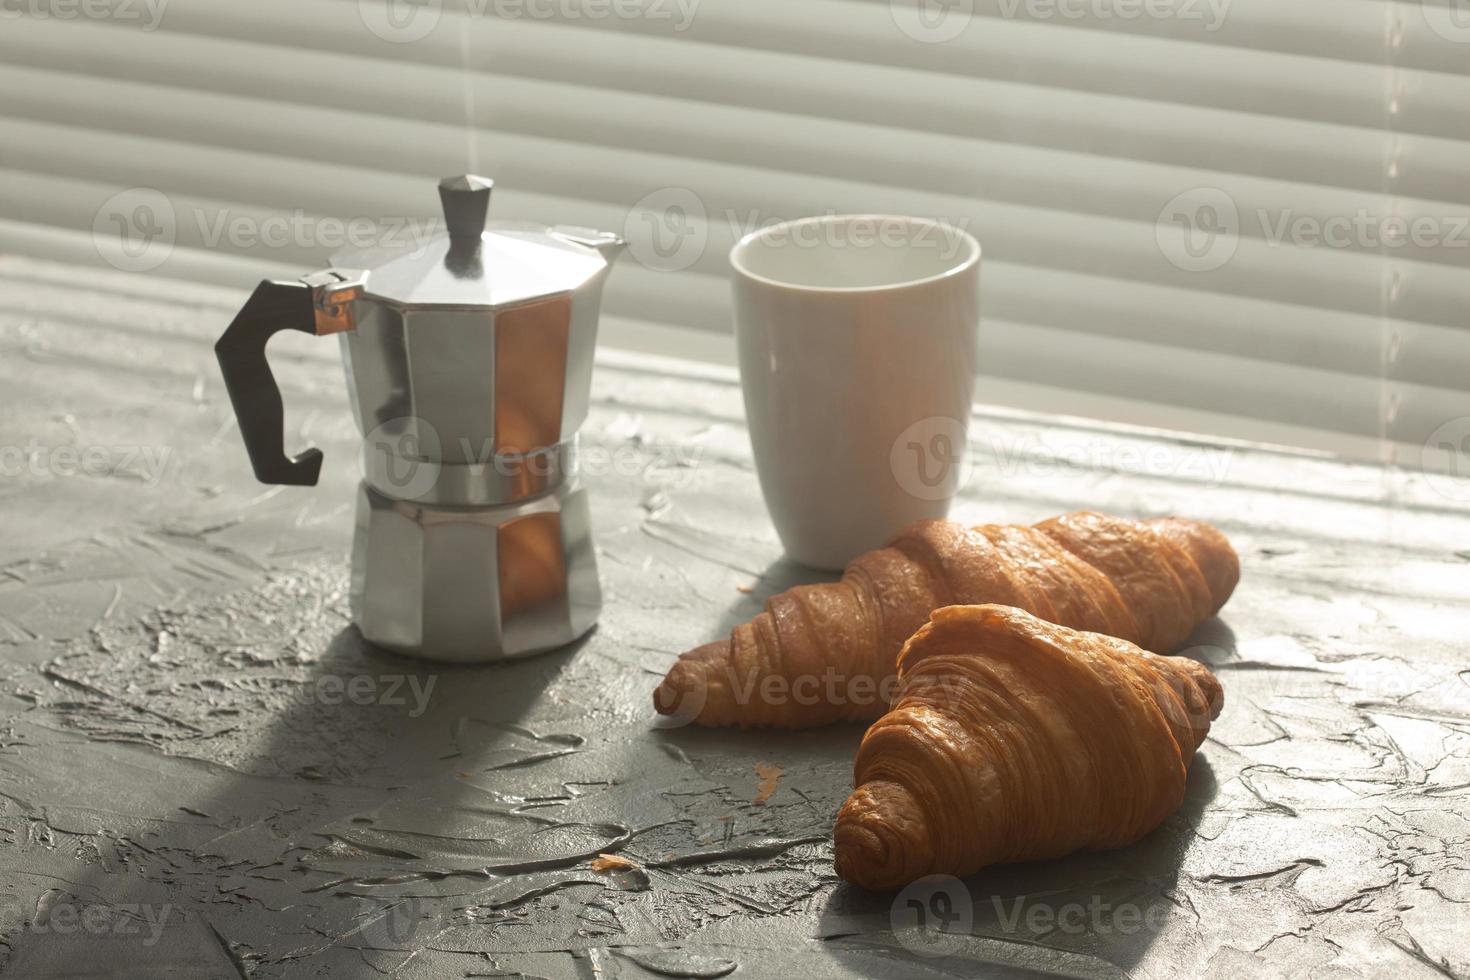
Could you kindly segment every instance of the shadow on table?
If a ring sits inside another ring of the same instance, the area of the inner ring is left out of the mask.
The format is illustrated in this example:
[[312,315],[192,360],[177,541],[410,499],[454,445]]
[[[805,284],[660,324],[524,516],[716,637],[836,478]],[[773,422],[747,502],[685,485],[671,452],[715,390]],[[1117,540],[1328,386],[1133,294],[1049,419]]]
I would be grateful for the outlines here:
[[1183,647],[1174,653],[1199,661],[1214,670],[1239,659],[1236,636],[1230,626],[1218,616],[1198,626]]
[[813,569],[783,557],[768,565],[759,575],[759,588],[728,606],[711,631],[714,639],[725,639],[734,627],[750,620],[761,612],[768,598],[797,586],[834,582],[840,580],[840,574]]
[[830,896],[820,926],[826,949],[839,959],[879,950],[897,951],[904,965],[893,976],[933,975],[1086,976],[1126,975],[1172,932],[1192,933],[1199,927],[1189,901],[1176,893],[1180,868],[1201,817],[1218,788],[1208,759],[1200,754],[1191,766],[1184,805],[1159,828],[1133,846],[1114,851],[1081,853],[1058,860],[992,867],[968,878],[935,877],[891,893],[872,892],[844,883]]
[[[130,980],[238,978],[246,975],[364,977],[398,976],[411,951],[427,945],[443,927],[437,913],[456,906],[453,897],[487,887],[483,867],[503,850],[526,855],[534,866],[539,845],[525,828],[559,826],[520,811],[534,805],[473,782],[577,750],[577,736],[538,733],[517,723],[588,638],[551,654],[489,666],[461,667],[400,657],[367,644],[353,626],[338,633],[303,683],[259,726],[242,756],[228,766],[186,758],[191,784],[139,788],[167,801],[149,813],[177,803],[176,817],[128,839],[139,850],[137,868],[94,868],[45,891],[13,949],[4,974],[36,980],[91,978]],[[124,747],[143,759],[159,759],[157,752]],[[587,843],[547,841],[550,851]]]
[[[220,729],[239,728],[239,750],[220,763],[213,748],[191,758],[187,740],[174,743],[175,756],[122,743],[111,757],[139,774],[117,812],[166,815],[95,833],[96,840],[123,839],[120,862],[98,861],[86,875],[60,878],[44,894],[30,933],[16,938],[6,973],[30,978],[108,977],[112,980],[317,975],[354,978],[393,975],[444,929],[445,913],[509,904],[557,884],[542,881],[543,872],[616,847],[618,827],[592,822],[565,825],[543,815],[556,793],[575,799],[571,785],[597,776],[541,763],[577,753],[579,736],[535,731],[519,723],[588,641],[542,656],[490,666],[457,667],[404,658],[375,649],[349,626],[300,674],[286,678],[219,665],[220,679],[202,678],[189,696],[217,706]],[[964,884],[975,925],[959,957],[1000,964],[1013,945],[1041,946],[1126,966],[1142,957],[1158,934],[1125,929],[1116,917],[1097,927],[1091,899],[1118,910],[1130,903],[1146,911],[1165,901],[1194,821],[1212,791],[1208,762],[1196,761],[1185,809],[1149,839],[1122,852],[988,871]],[[865,727],[858,723],[810,732],[748,734],[739,742],[751,755],[823,770],[809,782],[823,834],[850,785],[851,757]],[[850,946],[895,945],[892,899],[842,887],[829,902],[823,928],[834,956]],[[256,715],[230,707],[230,684],[280,682],[284,694]],[[782,560],[769,566],[760,580],[764,595],[830,577]],[[729,732],[688,729],[669,734],[674,744],[730,750]],[[759,612],[764,596],[751,595],[727,608],[721,631]],[[1218,622],[1203,627],[1198,642],[1234,656],[1229,628]],[[1081,933],[1071,929],[1078,902],[1088,916]],[[219,652],[200,650],[198,666],[208,667]],[[507,890],[487,899],[484,890],[501,885]],[[492,882],[485,866],[504,872]]]

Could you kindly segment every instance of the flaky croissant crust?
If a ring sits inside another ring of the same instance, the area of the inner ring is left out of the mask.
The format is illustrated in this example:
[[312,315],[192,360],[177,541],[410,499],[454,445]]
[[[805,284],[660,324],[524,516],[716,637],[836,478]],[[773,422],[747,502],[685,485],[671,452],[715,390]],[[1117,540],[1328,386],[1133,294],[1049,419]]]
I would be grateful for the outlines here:
[[882,715],[890,701],[898,652],[934,609],[947,605],[989,603],[1014,606],[1061,625],[1119,637],[1164,653],[1182,644],[1198,624],[1218,612],[1239,580],[1239,561],[1225,536],[1206,523],[1175,518],[1138,521],[1079,511],[1033,525],[984,525],[973,528],[949,521],[922,521],[901,531],[886,548],[868,553],[850,563],[840,582],[794,588],[769,599],[764,612],[733,630],[730,638],[683,654],[654,693],[657,711],[704,725],[808,727],[846,720],[872,720]]
[[1188,766],[1223,704],[1222,688],[1207,668],[1191,660],[1151,654],[1122,639],[1059,627],[1013,607],[984,605],[941,608],[907,643],[901,656],[898,694],[891,710],[867,731],[855,760],[855,790],[838,815],[835,834],[837,872],[846,880],[873,889],[894,888],[933,872],[965,876],[992,864],[1057,857],[1081,849],[1113,848],[1138,840],[1156,827],[1183,802]]

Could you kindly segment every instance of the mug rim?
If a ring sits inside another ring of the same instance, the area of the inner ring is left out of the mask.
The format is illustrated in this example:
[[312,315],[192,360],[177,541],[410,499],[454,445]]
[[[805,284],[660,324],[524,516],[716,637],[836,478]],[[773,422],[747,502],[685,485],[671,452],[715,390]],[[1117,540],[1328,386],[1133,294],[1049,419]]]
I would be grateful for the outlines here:
[[[857,294],[893,291],[930,285],[962,274],[982,262],[983,249],[978,239],[966,229],[943,220],[910,215],[865,212],[808,216],[785,221],[749,232],[740,238],[731,248],[729,258],[733,270],[738,276],[772,288],[800,292],[826,294]],[[859,220],[904,222],[911,227],[948,229],[958,233],[965,245],[966,254],[949,268],[929,276],[880,284],[856,286],[833,286],[811,285],[774,279],[754,272],[741,261],[741,254],[757,241],[808,224],[838,225],[851,223]]]

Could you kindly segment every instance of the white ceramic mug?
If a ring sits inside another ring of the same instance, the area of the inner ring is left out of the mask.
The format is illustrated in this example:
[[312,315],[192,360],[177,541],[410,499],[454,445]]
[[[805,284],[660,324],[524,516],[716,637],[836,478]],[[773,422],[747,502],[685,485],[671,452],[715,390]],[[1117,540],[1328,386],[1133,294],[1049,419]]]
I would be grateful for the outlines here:
[[981,247],[974,237],[959,227],[921,218],[878,215],[847,215],[807,218],[768,227],[745,236],[733,249],[735,324],[743,391],[754,456],[768,509],[788,556],[813,568],[838,569],[863,552],[882,546],[895,531],[918,519],[944,517],[967,471],[967,430],[977,363]]

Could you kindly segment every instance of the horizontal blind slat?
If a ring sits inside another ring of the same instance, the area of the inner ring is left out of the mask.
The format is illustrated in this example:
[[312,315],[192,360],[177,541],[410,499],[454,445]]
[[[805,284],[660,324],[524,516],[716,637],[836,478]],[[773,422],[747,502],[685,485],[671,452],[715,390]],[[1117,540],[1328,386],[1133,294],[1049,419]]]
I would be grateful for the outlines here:
[[[414,43],[396,44],[372,35],[357,17],[357,0],[254,0],[248,7],[223,0],[195,0],[171,7],[158,32],[202,35],[494,72],[535,74],[539,46],[525,39],[557,33],[573,38],[585,53],[580,83],[616,86],[641,76],[653,85],[667,84],[656,57],[629,59],[634,44],[652,44],[650,52],[680,45],[701,45],[911,69],[943,76],[1005,79],[1050,88],[1065,88],[1375,128],[1384,122],[1385,60],[1355,61],[1114,32],[1100,32],[1008,18],[986,18],[950,44],[917,44],[897,30],[886,4],[828,0],[703,0],[684,31],[672,20],[641,18],[514,19],[454,16],[449,5],[434,32]],[[1460,110],[1470,77],[1398,64],[1393,67],[1402,84],[1418,84],[1421,89],[1399,118],[1403,131],[1470,138],[1470,122]],[[1323,10],[1379,4],[1379,0],[1325,0]],[[336,9],[337,16],[321,17],[323,6]],[[469,37],[463,46],[457,32],[462,27]]]
[[[1094,273],[1110,264],[1118,265],[1122,248],[1130,238],[1136,245],[1132,269],[1126,264],[1116,270],[1120,277],[1197,289],[1210,278],[1184,274],[1164,262],[1152,227],[1111,223],[1119,237],[1112,238],[1095,233],[1096,220],[1086,229],[1064,222],[1067,216],[997,204],[958,215],[935,203],[927,211],[968,221],[988,239],[994,231],[1004,241],[1024,244],[1027,236],[1035,241],[1035,247],[1017,255],[1011,248],[992,249],[993,258],[1065,269],[1056,253],[1066,238],[1076,245],[1084,230],[1094,230],[1095,253],[1076,255],[1073,270]],[[0,120],[0,131],[14,136],[3,156],[12,163],[29,148],[45,147],[44,159],[52,169],[68,170],[67,142],[76,165],[70,171],[81,178],[126,174],[131,157],[139,179],[175,176],[161,172],[156,160],[167,159],[176,170],[177,179],[157,181],[187,193],[222,189],[214,174],[229,167],[229,156],[191,145],[180,151],[142,140],[98,141],[93,133],[67,130],[59,135],[45,129]],[[354,171],[350,192],[339,188],[343,174],[339,169],[310,167],[289,159],[252,159],[235,183],[240,193],[235,198],[280,209],[294,203],[320,204],[319,210],[344,216],[425,213],[431,206],[412,177]],[[1233,264],[1248,267],[1235,294],[1304,304],[1312,297],[1274,296],[1266,290],[1274,278],[1290,286],[1332,284],[1335,310],[1353,312],[1344,300],[1356,292],[1358,313],[1374,314],[1379,309],[1381,285],[1364,270],[1377,270],[1375,257],[1330,251],[1272,247],[1254,240],[1243,243]],[[1445,277],[1445,271],[1404,263],[1399,269],[1404,292],[1396,316],[1455,326],[1462,324],[1468,287],[1464,276]],[[605,200],[598,208],[569,205],[563,199],[574,186],[583,192],[595,181],[595,174],[573,172],[561,184],[543,185],[549,201],[517,206],[523,190],[512,190],[505,199],[508,214],[534,218],[538,207],[555,206],[553,219],[629,227],[627,210]],[[735,212],[733,197],[722,220],[715,199],[710,209],[716,213],[701,232],[708,240],[698,264],[701,269],[724,272],[724,251],[752,223],[802,213],[800,205],[774,201],[767,208]],[[15,207],[43,221],[54,205],[49,195],[17,193]],[[861,207],[861,193],[827,200],[838,211]],[[1416,316],[1415,303],[1426,298],[1439,308],[1440,319]],[[73,209],[71,220],[86,226],[93,214],[87,208]],[[646,185],[612,189],[625,200]],[[1055,241],[1038,234],[1038,222],[1051,224]],[[441,169],[453,169],[453,150],[446,148]],[[529,170],[539,158],[535,146],[522,163]]]
[[[975,0],[976,15],[950,43],[920,44],[904,37],[887,0],[701,0],[684,26],[648,17],[598,20],[577,0],[552,19],[457,16],[466,0],[448,0],[437,28],[415,44],[392,44],[367,31],[356,0],[194,0],[172,8],[152,35],[115,23],[15,20],[0,36],[0,149],[0,238],[63,251],[74,246],[35,228],[89,229],[108,195],[131,185],[160,187],[181,212],[176,268],[229,279],[269,266],[313,267],[326,261],[319,241],[273,247],[210,238],[209,221],[226,214],[258,223],[298,208],[314,215],[434,217],[424,178],[474,167],[497,176],[497,215],[640,233],[639,200],[668,187],[695,193],[700,211],[684,227],[699,245],[677,272],[655,272],[625,258],[606,295],[609,316],[632,330],[728,332],[728,246],[754,224],[826,210],[920,213],[968,225],[986,243],[986,351],[993,368],[1036,385],[1070,386],[1104,398],[1143,397],[1205,413],[1230,411],[1332,431],[1420,438],[1466,392],[1470,250],[1441,239],[1470,208],[1470,63],[1418,3],[1395,0],[1229,0],[1213,29],[1179,16],[1123,19],[1101,0],[1064,15],[1024,0]],[[1204,189],[1221,190],[1240,216],[1240,239],[1224,264],[1190,272],[1170,250],[1165,205]],[[1340,247],[1318,246],[1301,236],[1354,215],[1435,222],[1441,240],[1396,244],[1350,236]]]
[[[606,150],[594,161],[578,159],[563,143],[491,136],[479,141],[485,164],[508,175],[505,216],[538,218],[518,203],[535,197],[512,189],[529,184],[548,201],[544,220],[636,229],[626,203],[661,187],[699,187],[706,216],[692,231],[705,239],[696,268],[711,272],[723,270],[726,251],[752,219],[791,217],[819,210],[862,212],[881,199],[885,210],[934,215],[973,228],[991,244],[990,255],[1008,261],[1175,287],[1314,306],[1346,313],[1382,313],[1390,275],[1397,277],[1388,313],[1396,318],[1454,327],[1463,324],[1470,283],[1462,269],[1397,260],[1391,271],[1376,253],[1357,249],[1313,248],[1243,236],[1228,263],[1218,269],[1195,273],[1179,267],[1162,247],[1153,207],[1140,207],[1139,221],[1095,215],[1084,221],[1065,211],[864,183]],[[0,119],[0,162],[14,169],[49,170],[80,179],[149,182],[189,198],[221,194],[228,200],[291,208],[310,204],[323,213],[343,215],[423,215],[431,206],[414,176],[173,142],[155,141],[12,119]],[[451,171],[462,164],[462,147],[446,132],[438,142],[416,140],[421,175]],[[1282,187],[1273,216],[1311,216],[1312,189],[1298,189],[1299,203]],[[1192,179],[1149,191],[1160,201],[1191,186]],[[56,205],[29,197],[16,203],[33,215]],[[1465,262],[1466,248],[1445,252]],[[73,220],[92,217],[77,211]]]
[[[1298,128],[1290,144],[1276,131],[1274,144],[1259,135],[1267,120],[1236,116],[1197,119],[1195,129],[1161,132],[1156,144],[1136,134],[1118,137],[1116,155],[1094,147],[1061,148],[1011,140],[1009,132],[977,133],[970,137],[910,129],[902,114],[878,123],[827,119],[794,121],[761,110],[618,92],[595,95],[577,86],[512,78],[479,80],[474,87],[475,119],[496,131],[617,148],[851,177],[918,156],[949,161],[928,176],[938,189],[1038,202],[1053,195],[1065,204],[1080,191],[1107,204],[1181,170],[1263,178],[1339,191],[1337,209],[1354,193],[1379,192],[1383,183],[1383,138],[1364,131],[1322,126],[1320,132]],[[441,112],[400,115],[359,94],[335,107],[314,103],[284,114],[278,96],[262,97],[230,87],[215,91],[186,91],[158,82],[114,82],[100,88],[93,79],[71,73],[0,66],[0,83],[13,94],[5,107],[6,114],[159,137],[351,159],[364,153],[410,155],[414,147],[394,137],[398,128],[422,125],[466,126],[464,116]],[[1419,140],[1401,153],[1405,160],[1393,189],[1398,198],[1413,199],[1416,188],[1427,194],[1456,192],[1465,200],[1431,204],[1470,214],[1470,186],[1444,177],[1470,170],[1470,143]],[[444,71],[423,69],[383,83],[401,96],[413,92],[425,103],[448,82]],[[1218,159],[1200,146],[1207,137],[1233,149]],[[348,61],[323,74],[363,73],[364,65]],[[308,85],[318,80],[304,64],[299,81]],[[369,121],[360,121],[364,104],[375,107]],[[1132,154],[1121,155],[1127,139],[1132,142]],[[1310,150],[1288,148],[1309,140]]]

